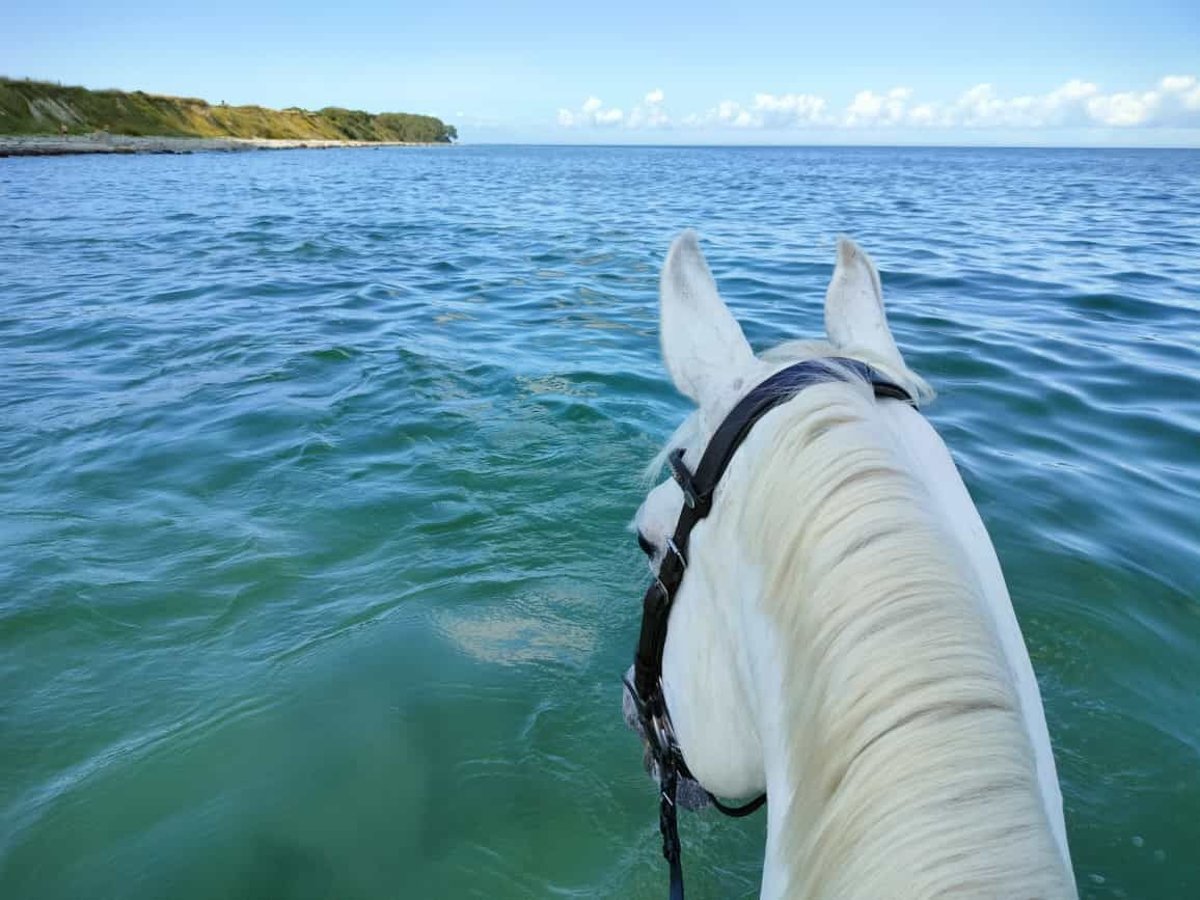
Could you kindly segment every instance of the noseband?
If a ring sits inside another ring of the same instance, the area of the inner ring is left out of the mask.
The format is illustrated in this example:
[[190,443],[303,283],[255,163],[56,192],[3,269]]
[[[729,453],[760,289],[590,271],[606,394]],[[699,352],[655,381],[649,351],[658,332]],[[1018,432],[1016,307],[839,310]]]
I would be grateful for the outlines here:
[[[692,529],[710,513],[716,488],[737,450],[755,425],[767,412],[792,399],[809,385],[860,378],[872,385],[875,397],[898,399],[916,407],[914,399],[906,390],[861,361],[839,357],[802,361],[778,372],[755,387],[731,411],[710,440],[694,473],[685,466],[682,449],[673,449],[668,458],[672,476],[683,491],[684,501],[673,535],[667,541],[656,577],[644,595],[640,635],[635,657],[633,681],[623,680],[633,704],[660,786],[660,829],[663,840],[663,854],[670,866],[670,900],[684,900],[681,853],[676,816],[676,793],[680,776],[694,780],[676,738],[662,690],[662,663],[671,608],[687,568],[689,539]],[[705,790],[709,800],[725,815],[741,817],[757,811],[768,800],[765,793],[741,807],[729,807]]]

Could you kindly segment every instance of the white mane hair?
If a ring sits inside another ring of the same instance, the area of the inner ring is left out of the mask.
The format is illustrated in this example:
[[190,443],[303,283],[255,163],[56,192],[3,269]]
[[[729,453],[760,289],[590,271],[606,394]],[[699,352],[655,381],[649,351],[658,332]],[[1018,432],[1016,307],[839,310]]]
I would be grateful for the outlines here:
[[800,774],[782,826],[794,896],[831,898],[970,897],[1062,897],[1071,893],[1038,796],[1036,772],[1017,697],[972,577],[929,507],[929,498],[895,455],[869,386],[842,383],[811,387],[781,410],[767,443],[757,452],[746,496],[729,499],[731,515],[763,572],[765,612],[774,624],[782,650],[790,769]]
[[[717,490],[711,515],[694,530],[689,568],[672,614],[664,663],[664,688],[688,766],[711,789],[770,791],[765,896],[838,900],[901,900],[905,898],[1063,898],[1076,896],[1041,701],[993,550],[944,447],[922,417],[894,402],[876,402],[870,385],[850,372],[845,380],[812,385],[762,418],[738,451]],[[772,373],[799,359],[845,355],[867,362],[922,400],[933,398],[928,385],[906,368],[887,328],[876,269],[856,245],[843,240],[825,311],[830,342],[789,342],[755,357],[719,297],[692,234],[674,245],[663,276],[663,356],[676,385],[699,405],[647,470],[656,475],[669,448],[686,447],[690,466],[736,399]],[[638,514],[637,528],[662,542],[679,508],[679,491],[669,480],[651,492]]]

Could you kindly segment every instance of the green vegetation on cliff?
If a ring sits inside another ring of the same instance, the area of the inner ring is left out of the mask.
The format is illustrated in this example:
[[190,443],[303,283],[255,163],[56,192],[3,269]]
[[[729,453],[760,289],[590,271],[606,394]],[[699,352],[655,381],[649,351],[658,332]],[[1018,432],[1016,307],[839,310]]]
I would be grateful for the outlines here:
[[103,131],[119,135],[375,141],[449,143],[457,138],[456,129],[435,117],[403,113],[374,114],[335,107],[312,111],[295,108],[276,110],[255,106],[212,105],[200,99],[152,95],[140,91],[92,90],[49,83],[0,77],[0,134],[20,135],[65,133],[80,134]]

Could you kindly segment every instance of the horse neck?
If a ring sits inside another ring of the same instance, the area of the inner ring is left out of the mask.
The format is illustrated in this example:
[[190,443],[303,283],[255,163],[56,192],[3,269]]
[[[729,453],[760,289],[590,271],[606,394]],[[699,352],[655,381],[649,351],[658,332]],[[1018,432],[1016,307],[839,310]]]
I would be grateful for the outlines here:
[[758,721],[770,800],[763,896],[925,898],[952,895],[1070,896],[1038,794],[1031,748],[999,647],[983,619],[969,574],[946,548],[950,544],[873,424],[871,399],[845,388],[817,391],[759,437],[743,508],[734,518],[752,532],[744,543],[762,577],[761,593],[747,617]]

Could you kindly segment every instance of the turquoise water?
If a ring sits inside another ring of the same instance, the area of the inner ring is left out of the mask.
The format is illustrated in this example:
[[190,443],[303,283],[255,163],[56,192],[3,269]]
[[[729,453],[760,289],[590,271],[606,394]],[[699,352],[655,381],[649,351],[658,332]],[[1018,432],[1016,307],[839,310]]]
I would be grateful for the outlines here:
[[[0,895],[6,898],[665,897],[654,793],[619,714],[618,677],[631,657],[646,566],[625,527],[642,495],[638,473],[685,412],[657,363],[656,271],[672,235],[694,224],[724,291],[756,348],[818,332],[835,235],[853,234],[879,261],[898,345],[941,394],[928,413],[947,441],[994,537],[1041,683],[1063,786],[1076,872],[1084,897],[1177,898],[1200,895],[1200,153],[1167,151],[463,148],[118,158],[9,159],[0,164]],[[760,867],[762,821],[729,822],[706,813],[682,821],[690,898],[754,896]]]

